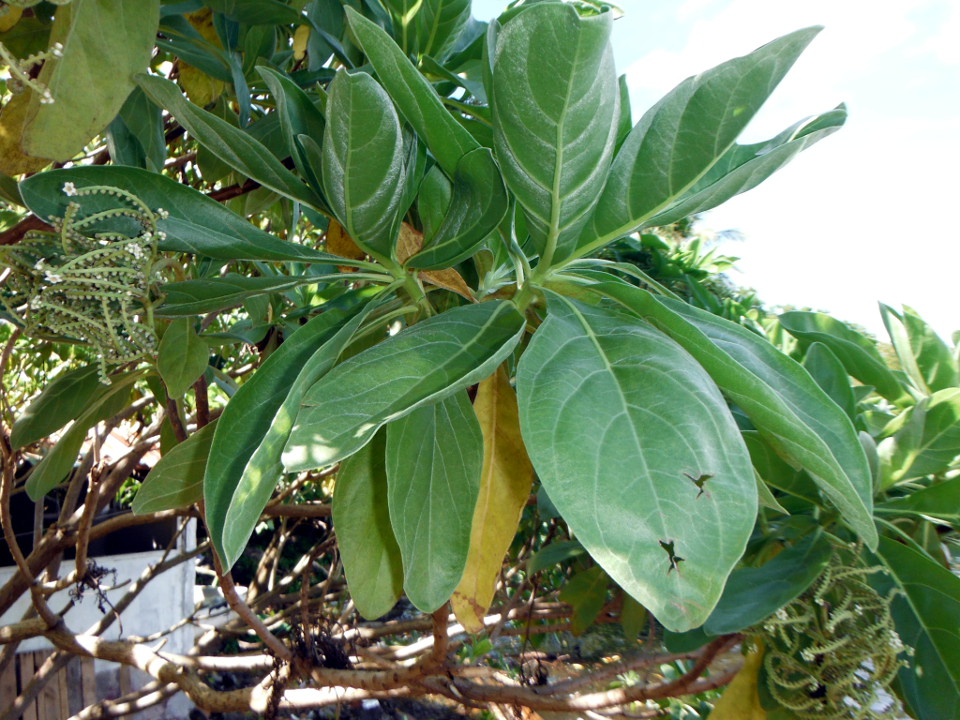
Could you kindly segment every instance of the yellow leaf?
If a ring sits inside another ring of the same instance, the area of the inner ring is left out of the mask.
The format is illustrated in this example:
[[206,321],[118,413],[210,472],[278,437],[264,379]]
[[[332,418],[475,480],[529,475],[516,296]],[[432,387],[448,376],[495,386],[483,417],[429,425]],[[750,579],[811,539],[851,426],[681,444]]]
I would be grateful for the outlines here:
[[[422,271],[418,274],[424,281],[433,285],[456,293],[471,301],[475,300],[472,291],[460,274],[452,268],[431,271]],[[397,259],[402,264],[421,250],[423,245],[423,234],[406,223],[402,223],[397,246]]]
[[22,16],[23,10],[22,8],[10,6],[8,5],[0,10],[0,33],[6,32],[15,26]]
[[474,515],[469,552],[463,577],[451,599],[453,609],[458,619],[469,632],[479,632],[483,627],[483,619],[493,599],[496,583],[504,558],[516,533],[522,511],[529,496],[533,478],[533,470],[521,438],[516,396],[505,368],[501,366],[493,375],[480,383],[474,407],[482,429],[484,441],[484,457],[480,491]]
[[[200,107],[204,107],[214,102],[224,90],[223,82],[208,75],[197,68],[181,61],[179,67],[179,83],[191,101]],[[191,24],[205,39],[218,47],[223,48],[213,22],[213,12],[209,7],[204,9],[189,13],[186,17]]]
[[761,705],[758,693],[758,678],[763,660],[763,648],[761,647],[749,653],[742,668],[730,683],[710,715],[710,720],[766,720],[767,714]]
[[0,109],[0,172],[10,175],[19,175],[25,173],[38,171],[49,165],[52,161],[48,159],[32,157],[23,152],[20,143],[27,114],[30,107],[32,90],[26,90],[14,97]]
[[293,37],[293,45],[294,57],[297,61],[301,60],[305,57],[308,41],[310,34],[310,27],[306,25],[301,25],[296,30]]
[[[326,249],[329,253],[345,258],[357,260],[362,260],[366,255],[357,245],[337,220],[331,219],[327,230],[325,243]],[[341,272],[353,272],[357,269],[349,266],[337,266]]]

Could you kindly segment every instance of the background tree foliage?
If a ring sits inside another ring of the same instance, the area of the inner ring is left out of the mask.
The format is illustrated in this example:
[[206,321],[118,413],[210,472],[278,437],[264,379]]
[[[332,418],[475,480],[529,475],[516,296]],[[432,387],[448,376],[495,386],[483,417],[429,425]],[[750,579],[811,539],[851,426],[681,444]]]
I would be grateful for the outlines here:
[[[471,17],[469,0],[242,0],[21,2],[0,3],[0,56],[8,69],[0,115],[0,257],[4,270],[2,529],[18,571],[0,590],[0,612],[29,592],[34,613],[0,629],[1,668],[24,639],[42,634],[66,657],[84,655],[138,667],[157,682],[123,701],[145,705],[182,691],[204,711],[302,712],[362,699],[433,696],[486,713],[564,712],[582,716],[707,716],[719,689],[728,685],[711,718],[960,717],[960,580],[953,572],[960,499],[960,386],[957,354],[912,311],[881,307],[890,347],[824,314],[802,311],[773,315],[718,277],[730,264],[691,235],[688,218],[751,188],[844,123],[843,106],[803,120],[767,141],[743,146],[735,140],[818,30],[802,29],[685,81],[635,120],[612,61],[613,6],[588,0],[516,2],[489,25]],[[103,570],[87,558],[90,541],[124,527],[170,517],[203,519],[199,550],[167,559],[153,574],[202,554],[237,619],[201,638],[191,657],[164,654],[138,639],[96,641],[119,609],[85,633],[48,602],[55,589],[99,586]],[[21,550],[12,527],[11,502],[23,493],[59,514]],[[130,452],[114,462],[99,457],[100,442],[116,427],[132,442]],[[41,677],[6,712],[13,715],[43,688]],[[104,520],[102,510],[132,497],[132,510]],[[577,667],[571,678],[548,667],[558,655]],[[162,457],[146,474],[142,459],[157,446]],[[220,682],[226,670],[240,677],[233,689]]]

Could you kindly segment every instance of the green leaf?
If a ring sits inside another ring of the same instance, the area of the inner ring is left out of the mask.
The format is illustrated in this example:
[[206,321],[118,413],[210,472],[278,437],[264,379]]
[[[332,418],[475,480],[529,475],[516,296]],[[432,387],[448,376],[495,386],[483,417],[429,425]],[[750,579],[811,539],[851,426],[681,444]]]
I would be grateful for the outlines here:
[[960,579],[928,556],[888,538],[880,538],[878,556],[889,571],[889,576],[873,576],[882,593],[896,588],[903,592],[894,597],[891,609],[899,636],[905,645],[914,649],[915,653],[907,666],[899,671],[899,684],[902,695],[918,720],[957,720],[960,716]]
[[[229,273],[224,276],[168,283],[161,287],[165,297],[163,303],[156,311],[157,316],[191,316],[237,306],[247,299],[271,293],[283,292],[300,286],[344,279],[344,274],[252,277]],[[349,275],[350,280],[359,279],[357,273]]]
[[108,144],[111,159],[114,163],[124,165],[134,165],[158,172],[162,169],[166,156],[166,146],[163,128],[162,110],[148,99],[138,86],[130,94],[109,127]]
[[305,396],[283,455],[283,463],[289,473],[325,466],[349,456],[369,441],[378,428],[409,413],[418,407],[436,402],[487,377],[514,349],[524,332],[525,321],[511,301],[491,301],[458,307],[423,321],[354,356],[335,368],[309,389]]
[[613,154],[617,127],[619,92],[609,37],[612,26],[612,12],[581,18],[574,7],[564,4],[542,3],[521,11],[499,30],[493,64],[491,104],[494,123],[494,146],[505,181],[523,207],[532,238],[545,266],[570,254],[601,192]]
[[804,500],[811,505],[817,506],[822,502],[817,487],[805,472],[792,466],[779,456],[756,430],[742,431],[743,439],[750,453],[752,462],[756,471],[763,483]]
[[204,493],[206,521],[214,546],[226,568],[232,567],[243,551],[283,471],[279,458],[304,391],[333,365],[373,306],[369,305],[366,310],[353,316],[335,310],[322,313],[292,334],[237,391],[224,410],[219,422],[204,480]]
[[322,148],[322,180],[327,199],[337,218],[357,244],[372,254],[385,258],[392,257],[398,227],[397,214],[404,211],[400,204],[405,178],[403,137],[397,114],[386,92],[367,73],[340,71],[330,86],[327,107],[327,121]]
[[917,389],[926,394],[960,385],[958,370],[949,347],[939,337],[925,321],[909,308],[905,308],[902,315],[882,303],[880,307],[883,320],[901,365],[913,382]]
[[194,320],[190,318],[175,319],[164,333],[158,347],[157,368],[171,398],[180,398],[203,373],[208,365],[210,351],[205,342],[199,338],[194,329]]
[[472,255],[490,234],[496,230],[506,214],[509,204],[503,181],[490,151],[485,147],[466,153],[458,164],[446,210],[441,223],[432,234],[424,236],[424,249],[409,260],[406,264],[417,269],[431,270],[449,267]]
[[375,620],[390,611],[402,594],[403,586],[403,569],[400,550],[391,525],[388,506],[384,500],[388,495],[385,455],[386,433],[381,430],[370,443],[343,462],[337,474],[332,506],[333,518],[338,547],[351,597],[361,615],[370,620]]
[[390,519],[403,560],[404,588],[410,601],[423,612],[434,612],[448,600],[461,579],[468,556],[473,515],[479,493],[483,454],[483,439],[480,426],[466,392],[460,391],[432,405],[420,407],[387,426],[386,465]]
[[[820,29],[808,28],[787,35],[763,46],[746,56],[734,59],[684,81],[643,115],[620,148],[610,170],[605,188],[581,242],[581,254],[631,232],[683,199],[727,153],[740,133]],[[701,186],[695,194],[710,190]],[[750,179],[734,181],[749,184]]]
[[[169,213],[169,217],[158,221],[158,228],[167,235],[160,243],[161,250],[192,253],[219,259],[318,262],[337,264],[353,264],[335,256],[284,240],[262,230],[214,200],[188,186],[162,175],[137,168],[117,166],[89,166],[49,171],[28,177],[20,183],[20,190],[27,207],[39,217],[63,217],[69,202],[77,200],[64,194],[61,189],[70,181],[79,189],[91,186],[121,187],[139,198],[148,207],[155,211],[162,208]],[[81,198],[82,206],[91,212],[117,207],[116,199],[106,196],[97,195]]]
[[803,365],[820,387],[846,414],[852,421],[856,419],[857,412],[856,401],[847,373],[843,365],[834,353],[823,343],[815,342],[808,347],[803,361]]
[[573,615],[571,621],[571,629],[574,635],[580,635],[590,627],[599,615],[606,601],[609,577],[598,565],[572,576],[564,585],[559,595],[559,600],[571,605],[573,609]]
[[411,125],[418,136],[424,141],[447,175],[453,177],[462,156],[480,146],[465,128],[447,111],[435,90],[388,34],[373,22],[365,18],[349,6],[344,6],[350,28],[404,120]]
[[141,74],[136,76],[137,83],[155,103],[167,109],[187,131],[196,140],[236,170],[275,192],[316,209],[324,207],[321,198],[285,167],[265,146],[250,135],[213,114],[201,109],[186,99],[174,83],[159,77]]
[[602,292],[641,316],[649,319],[687,350],[709,374],[730,400],[740,406],[764,437],[783,457],[807,470],[841,513],[845,522],[859,534],[871,548],[876,546],[877,535],[872,516],[873,482],[865,454],[850,420],[799,364],[781,353],[764,338],[741,326],[681,302],[653,296],[640,288],[618,281],[603,283]]
[[634,641],[638,639],[640,635],[649,625],[649,619],[647,610],[627,593],[622,593],[622,604],[620,614],[620,622],[625,638],[630,641]]
[[895,403],[910,402],[901,380],[887,367],[874,342],[837,320],[825,314],[805,311],[790,311],[778,316],[781,326],[800,341],[801,346],[805,347],[814,342],[820,342],[828,347],[841,361],[849,374],[866,384],[871,385],[883,396]]
[[20,448],[47,437],[64,426],[84,411],[96,396],[103,393],[106,389],[100,381],[97,365],[89,365],[61,374],[43,388],[41,392],[15,420],[10,436],[10,443],[13,448]]
[[644,221],[640,227],[656,227],[670,224],[720,205],[736,195],[747,191],[758,185],[787,164],[802,151],[835,132],[843,126],[847,115],[844,105],[815,117],[804,119],[768,141],[749,145],[734,145],[712,166],[710,170],[673,204],[667,209]]
[[419,53],[423,55],[430,55],[437,58],[443,58],[452,48],[471,20],[471,0],[425,0],[417,16],[420,34]]
[[297,24],[302,18],[295,8],[279,0],[206,0],[205,4],[216,12],[221,13],[233,21],[247,25],[279,25]]
[[927,487],[911,492],[907,495],[889,500],[878,504],[875,509],[878,514],[911,515],[920,515],[938,519],[955,524],[960,524],[960,476],[945,481],[937,482]]
[[540,478],[554,504],[588,552],[622,588],[651,610],[666,627],[679,632],[702,624],[720,596],[726,578],[742,554],[757,515],[757,494],[751,461],[732,416],[713,381],[679,345],[641,320],[551,295],[547,319],[536,332],[518,366],[517,385],[524,441]]
[[275,99],[280,122],[289,151],[302,175],[309,180],[314,190],[320,192],[320,186],[317,181],[320,171],[320,165],[313,166],[310,157],[311,153],[304,150],[302,142],[297,139],[300,135],[305,135],[318,144],[324,136],[325,121],[324,116],[304,90],[289,78],[267,67],[261,66],[256,69],[266,83]]
[[825,569],[832,554],[832,545],[823,533],[817,532],[784,550],[760,567],[746,567],[733,571],[718,604],[704,625],[704,630],[711,635],[721,635],[738,632],[761,622],[776,611],[802,594]]
[[902,426],[891,440],[885,441],[881,446],[889,459],[890,475],[884,480],[887,485],[911,479],[942,473],[951,468],[960,454],[960,387],[937,392],[901,414]]
[[554,541],[530,557],[526,567],[531,575],[537,572],[555,567],[561,563],[581,556],[586,552],[579,541]]
[[94,399],[60,438],[55,445],[36,466],[26,481],[25,488],[29,497],[36,502],[62,482],[74,466],[89,429],[99,422],[112,417],[127,407],[132,384],[143,376],[139,373],[134,373],[113,379],[113,383]]
[[189,507],[203,499],[203,480],[217,419],[187,437],[186,441],[179,443],[166,453],[148,473],[136,495],[131,507],[136,515]]
[[160,0],[143,0],[135,5],[107,0],[84,0],[58,7],[50,37],[51,44],[58,42],[63,46],[62,57],[46,60],[36,81],[48,88],[55,102],[43,103],[38,93],[33,93],[21,141],[24,150],[31,155],[63,161],[72,159],[88,142],[111,122],[134,87],[132,75],[147,68],[158,26]]

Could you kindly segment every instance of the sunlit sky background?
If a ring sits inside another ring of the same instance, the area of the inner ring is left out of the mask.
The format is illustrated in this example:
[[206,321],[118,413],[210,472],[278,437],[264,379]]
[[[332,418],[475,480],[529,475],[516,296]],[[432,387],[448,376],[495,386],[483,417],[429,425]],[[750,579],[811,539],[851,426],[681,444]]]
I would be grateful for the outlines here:
[[[745,240],[721,245],[721,251],[741,258],[733,281],[755,289],[765,302],[818,309],[863,326],[886,339],[876,302],[913,307],[947,338],[960,327],[960,130],[960,3],[955,0],[906,0],[879,4],[872,0],[807,0],[803,4],[761,0],[621,0],[626,15],[615,22],[613,36],[618,72],[628,74],[634,119],[681,80],[793,30],[810,25],[825,26],[740,139],[742,143],[766,139],[800,119],[847,102],[850,116],[845,127],[805,152],[762,185],[705,215],[701,226],[714,230],[739,229]],[[505,0],[473,0],[474,16],[489,20],[506,6]]]

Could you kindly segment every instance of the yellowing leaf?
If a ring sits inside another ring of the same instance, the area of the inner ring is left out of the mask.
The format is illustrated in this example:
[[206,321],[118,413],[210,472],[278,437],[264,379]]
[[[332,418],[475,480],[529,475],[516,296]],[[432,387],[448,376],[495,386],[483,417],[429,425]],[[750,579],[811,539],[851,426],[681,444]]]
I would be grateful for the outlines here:
[[[424,281],[433,285],[456,293],[471,301],[475,301],[472,291],[460,274],[452,268],[431,271],[421,271],[419,275]],[[402,264],[420,251],[423,246],[423,234],[408,224],[402,223],[397,245],[397,259]]]
[[17,175],[38,171],[49,165],[52,160],[32,157],[23,152],[20,146],[20,141],[27,112],[30,105],[30,96],[33,90],[27,90],[15,96],[0,109],[0,172],[10,175]]
[[747,657],[743,667],[731,682],[718,702],[710,716],[710,720],[766,720],[767,714],[760,703],[758,692],[758,677],[763,661],[763,647],[752,651]]
[[310,34],[310,27],[307,25],[300,25],[294,33],[293,44],[294,57],[297,61],[301,60],[305,57],[308,41]]
[[[192,102],[201,107],[205,107],[215,101],[220,95],[225,87],[223,82],[208,75],[197,68],[181,61],[179,69],[179,84]],[[187,19],[202,37],[218,47],[222,45],[213,23],[213,12],[209,7],[187,14]]]
[[[355,260],[362,260],[367,256],[347,233],[341,224],[336,219],[331,219],[327,230],[325,243],[327,252],[345,258]],[[355,272],[356,268],[345,266],[337,266],[343,272]]]
[[140,0],[134,3],[119,3],[114,0],[85,0],[57,7],[50,37],[51,45],[59,42],[62,46],[62,57],[46,60],[36,81],[49,89],[54,102],[45,104],[35,92],[32,96],[21,142],[23,151],[34,156],[48,156],[61,161],[69,160],[112,121],[135,86],[133,75],[147,68],[154,45],[159,19],[160,0]]
[[529,496],[533,477],[533,470],[521,438],[516,397],[505,368],[501,366],[493,375],[480,383],[474,406],[483,433],[484,455],[480,492],[474,514],[469,553],[464,574],[450,602],[458,619],[469,632],[479,632],[483,627],[483,619],[493,599],[496,582],[505,556],[515,535],[523,508]]
[[6,32],[16,25],[19,21],[23,12],[22,8],[11,6],[9,5],[0,10],[0,33]]

